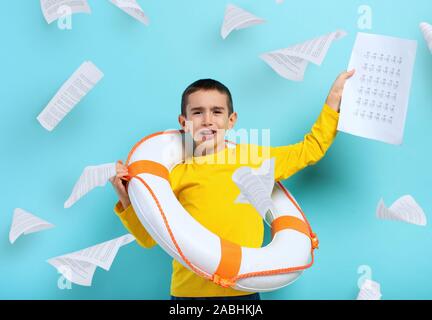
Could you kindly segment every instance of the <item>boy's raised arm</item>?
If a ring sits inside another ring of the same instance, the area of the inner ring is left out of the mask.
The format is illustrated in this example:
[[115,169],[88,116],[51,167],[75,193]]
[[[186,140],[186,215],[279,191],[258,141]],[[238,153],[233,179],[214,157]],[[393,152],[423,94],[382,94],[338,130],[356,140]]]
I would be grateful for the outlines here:
[[303,141],[293,145],[273,148],[270,149],[270,158],[276,158],[275,173],[275,180],[278,181],[286,179],[305,167],[315,164],[324,156],[336,137],[342,93],[346,80],[350,78],[354,74],[354,70],[340,74],[331,88],[325,104],[320,115],[309,133],[304,137]]

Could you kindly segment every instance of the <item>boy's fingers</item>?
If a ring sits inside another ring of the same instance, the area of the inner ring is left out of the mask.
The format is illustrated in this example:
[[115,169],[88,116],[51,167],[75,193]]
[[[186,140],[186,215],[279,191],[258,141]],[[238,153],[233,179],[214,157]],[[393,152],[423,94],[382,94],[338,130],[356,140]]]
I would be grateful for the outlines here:
[[343,73],[342,75],[345,80],[350,78],[354,75],[355,71],[354,69],[350,71],[348,71]]
[[346,81],[353,76],[355,71],[353,70],[352,70],[348,72],[343,72],[339,77],[337,81],[338,84],[343,87],[344,86]]
[[118,162],[117,160],[116,167],[116,171],[117,175],[119,174],[126,175],[128,174],[128,170],[126,166],[122,164],[122,162],[120,159]]

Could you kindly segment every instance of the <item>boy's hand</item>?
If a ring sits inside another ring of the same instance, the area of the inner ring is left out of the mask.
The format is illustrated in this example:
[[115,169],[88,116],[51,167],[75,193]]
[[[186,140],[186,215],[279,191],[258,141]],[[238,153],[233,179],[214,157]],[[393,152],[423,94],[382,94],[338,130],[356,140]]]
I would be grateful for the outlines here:
[[340,113],[340,108],[342,95],[346,80],[347,80],[353,76],[356,70],[352,70],[348,72],[344,72],[340,74],[334,83],[330,91],[326,101],[326,104],[336,111]]
[[125,184],[124,185],[125,178],[128,174],[128,170],[121,160],[119,160],[116,165],[116,176],[110,179],[111,182],[115,190],[124,209],[126,209],[131,204],[127,190]]

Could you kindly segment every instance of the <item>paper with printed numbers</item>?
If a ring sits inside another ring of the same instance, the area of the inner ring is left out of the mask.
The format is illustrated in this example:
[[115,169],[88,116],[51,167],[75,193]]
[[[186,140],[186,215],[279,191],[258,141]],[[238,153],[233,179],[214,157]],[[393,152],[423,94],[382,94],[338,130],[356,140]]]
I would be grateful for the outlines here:
[[417,47],[416,41],[402,39],[372,34],[358,33],[349,65],[348,70],[356,69],[354,76],[346,82],[343,93],[338,130],[347,133],[361,137],[396,145],[402,144],[409,99],[412,77]]
[[37,119],[42,126],[48,131],[52,131],[63,119],[81,100],[103,77],[103,73],[90,61],[87,61],[82,64],[62,86],[60,89],[44,109],[38,116]]
[[82,197],[92,190],[97,187],[102,187],[106,185],[108,181],[116,175],[116,163],[109,163],[96,166],[90,166],[86,167],[75,185],[70,196],[64,204],[64,208],[69,208]]
[[402,197],[393,203],[390,208],[387,208],[384,203],[383,199],[380,200],[377,206],[376,213],[377,217],[381,219],[402,221],[404,222],[422,226],[426,226],[427,222],[426,216],[423,210],[414,199],[411,195],[407,195]]
[[72,14],[79,13],[91,13],[91,10],[88,4],[87,0],[40,0],[40,3],[43,15],[48,24],[49,24],[68,13]]
[[84,286],[90,286],[92,282],[93,276],[97,266],[109,271],[110,268],[118,252],[119,248],[134,241],[135,239],[130,233],[125,235],[79,251],[78,251],[49,259],[47,262],[53,266],[67,279],[73,283]]
[[9,234],[9,240],[12,245],[22,234],[28,235],[27,234],[33,233],[52,228],[54,225],[26,211],[20,208],[15,208],[13,218]]
[[110,2],[122,10],[126,13],[145,25],[149,25],[149,18],[148,18],[143,10],[137,2],[136,0],[110,0]]
[[380,284],[376,282],[369,279],[366,279],[363,283],[360,290],[358,295],[357,300],[381,300],[381,296],[382,297]]
[[257,17],[251,13],[243,9],[231,4],[228,4],[225,11],[224,20],[221,29],[221,35],[224,40],[233,30],[238,30],[253,26],[259,24],[263,23],[266,21]]
[[303,81],[306,69],[310,62],[320,66],[326,56],[331,45],[334,41],[342,38],[348,34],[344,30],[339,30],[328,34],[305,42],[288,48],[262,54],[260,57],[277,73],[284,78],[295,81]]

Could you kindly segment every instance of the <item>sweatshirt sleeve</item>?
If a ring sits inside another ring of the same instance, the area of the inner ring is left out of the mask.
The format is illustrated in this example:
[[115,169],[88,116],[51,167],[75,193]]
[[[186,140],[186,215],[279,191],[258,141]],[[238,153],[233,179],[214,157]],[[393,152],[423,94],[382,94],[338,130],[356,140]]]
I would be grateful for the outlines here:
[[149,248],[153,247],[157,244],[154,240],[146,230],[139,220],[132,206],[130,204],[125,210],[122,205],[119,201],[114,208],[114,212],[116,213],[127,230],[135,237],[137,241],[142,247]]
[[322,159],[333,142],[336,136],[339,117],[339,113],[334,110],[326,104],[325,104],[317,120],[308,134],[304,137],[303,141],[296,144],[280,147],[275,147],[270,149],[270,158],[276,158],[275,173],[275,180],[278,181],[285,180],[307,166],[316,164],[321,159]]

